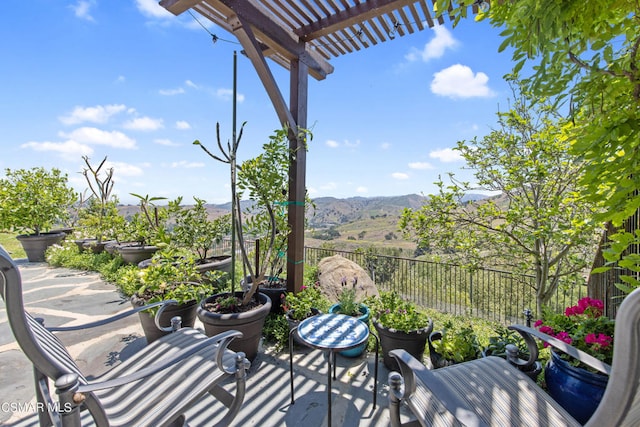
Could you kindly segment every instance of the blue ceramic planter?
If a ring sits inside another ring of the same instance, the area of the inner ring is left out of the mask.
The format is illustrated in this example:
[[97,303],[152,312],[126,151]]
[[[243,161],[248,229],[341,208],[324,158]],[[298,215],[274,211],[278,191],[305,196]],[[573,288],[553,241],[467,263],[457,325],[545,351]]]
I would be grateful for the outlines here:
[[581,368],[574,367],[560,357],[552,350],[550,359],[545,369],[545,379],[548,393],[581,424],[585,424],[593,414],[603,396],[608,380],[608,376],[593,373]]
[[[339,352],[340,355],[353,358],[358,357],[363,353],[367,346],[367,341],[359,346],[352,349],[346,350]],[[363,321],[367,326],[369,321],[370,315],[370,310],[365,304],[360,304],[360,311],[362,314],[357,319]],[[328,313],[336,314],[340,312],[340,304],[338,303],[333,305],[329,308]]]

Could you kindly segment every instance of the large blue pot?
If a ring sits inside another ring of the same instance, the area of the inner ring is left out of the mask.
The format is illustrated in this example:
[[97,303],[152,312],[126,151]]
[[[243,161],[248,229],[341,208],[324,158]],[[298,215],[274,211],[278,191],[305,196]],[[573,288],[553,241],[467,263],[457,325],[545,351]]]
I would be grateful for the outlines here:
[[545,380],[548,392],[555,400],[581,424],[585,424],[593,414],[602,399],[608,380],[608,376],[594,373],[581,368],[575,367],[559,357],[553,350],[550,359],[545,369]]
[[[367,342],[366,342],[352,349],[346,350],[339,352],[340,355],[347,357],[359,357],[363,353],[367,346]],[[369,321],[370,315],[370,310],[365,304],[360,304],[359,308],[361,315],[357,319],[363,321],[367,326]],[[328,313],[335,314],[340,313],[340,304],[336,303],[329,308]]]

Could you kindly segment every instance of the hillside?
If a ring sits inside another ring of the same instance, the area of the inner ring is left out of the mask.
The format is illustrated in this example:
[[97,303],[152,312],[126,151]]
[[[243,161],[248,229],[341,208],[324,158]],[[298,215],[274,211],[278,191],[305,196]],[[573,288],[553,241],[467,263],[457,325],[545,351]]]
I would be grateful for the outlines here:
[[[410,195],[383,197],[354,197],[342,199],[331,197],[324,197],[313,199],[313,203],[307,211],[307,230],[305,234],[305,242],[307,246],[318,247],[329,244],[336,249],[352,250],[359,247],[377,247],[398,248],[408,251],[410,255],[415,248],[415,243],[403,239],[396,225],[404,208],[418,209],[425,203],[425,197],[415,194]],[[210,217],[215,218],[230,211],[230,203],[218,205],[207,205]],[[118,208],[126,216],[131,215],[139,210],[137,205],[123,205]],[[467,200],[479,200],[485,197],[478,195],[469,195]]]

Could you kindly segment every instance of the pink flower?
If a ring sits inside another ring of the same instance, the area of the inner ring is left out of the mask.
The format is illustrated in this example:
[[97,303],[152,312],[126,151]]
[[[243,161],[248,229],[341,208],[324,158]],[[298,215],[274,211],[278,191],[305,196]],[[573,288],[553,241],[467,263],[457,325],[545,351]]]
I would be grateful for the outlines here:
[[597,337],[595,333],[586,334],[585,341],[588,344],[593,344],[598,346],[598,348],[606,348],[611,345],[613,341],[612,337],[601,333],[597,335]]
[[568,344],[572,344],[573,341],[569,334],[563,331],[555,335],[556,338]]
[[550,335],[553,335],[554,332],[552,328],[548,326],[544,325],[543,325],[539,328],[540,332]]

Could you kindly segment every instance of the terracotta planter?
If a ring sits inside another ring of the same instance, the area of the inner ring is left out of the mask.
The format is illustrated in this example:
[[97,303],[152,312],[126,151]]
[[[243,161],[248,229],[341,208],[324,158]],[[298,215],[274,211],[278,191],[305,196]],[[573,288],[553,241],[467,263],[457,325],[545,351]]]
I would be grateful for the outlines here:
[[[176,316],[180,316],[182,320],[182,327],[194,327],[198,302],[194,300],[190,302],[173,306],[168,306],[163,312],[160,317],[160,327],[171,327],[171,319]],[[147,342],[150,343],[165,335],[172,333],[159,330],[156,326],[154,316],[150,312],[144,311],[138,313]],[[145,301],[135,295],[130,298],[131,304],[135,307],[145,305]]]
[[63,232],[49,232],[45,233],[41,233],[37,235],[33,234],[29,235],[19,235],[15,238],[19,240],[27,256],[29,262],[44,262],[46,249],[50,246],[60,243],[67,235]]
[[[197,308],[197,317],[203,323],[206,336],[212,336],[230,330],[237,330],[243,333],[243,337],[234,339],[228,347],[235,352],[242,351],[250,361],[254,360],[258,353],[263,326],[267,316],[270,312],[272,303],[269,297],[262,293],[257,293],[257,298],[262,305],[255,309],[245,312],[224,314],[212,312],[205,309],[205,304],[213,302],[218,296],[229,295],[229,293],[224,294],[217,294],[207,298],[200,303]],[[242,292],[235,292],[236,296],[242,298]]]
[[408,332],[400,331],[388,328],[374,321],[372,322],[380,340],[380,344],[382,348],[384,365],[390,370],[399,371],[399,366],[393,357],[388,354],[391,350],[400,348],[405,350],[418,360],[422,361],[428,337],[434,328],[431,319],[426,327]]
[[[366,342],[355,348],[339,352],[340,355],[347,357],[358,357],[366,350],[368,342]],[[357,318],[363,322],[368,325],[370,316],[370,308],[363,304],[360,304],[359,309],[361,315]],[[336,314],[340,313],[340,309],[341,307],[339,303],[336,303],[329,308],[328,312]]]

